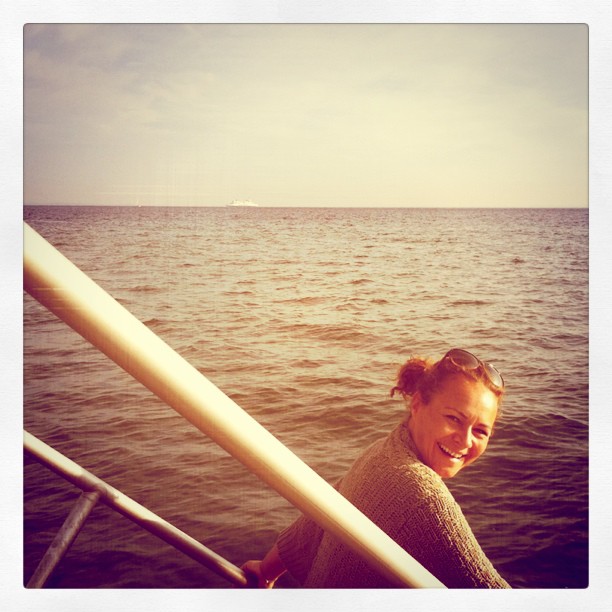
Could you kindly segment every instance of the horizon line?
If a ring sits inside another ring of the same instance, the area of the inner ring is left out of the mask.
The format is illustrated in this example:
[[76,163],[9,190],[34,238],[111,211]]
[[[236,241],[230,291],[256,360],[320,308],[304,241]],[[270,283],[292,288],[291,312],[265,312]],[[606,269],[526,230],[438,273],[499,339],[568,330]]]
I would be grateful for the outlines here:
[[[447,204],[425,205],[385,205],[325,204],[291,205],[260,204],[253,208],[308,208],[325,208],[366,209],[404,209],[408,208],[421,209],[589,209],[589,203],[574,205],[536,205],[526,204],[504,205]],[[73,203],[23,203],[22,207],[52,206],[75,207],[105,207],[128,208],[241,208],[224,204],[114,204]]]

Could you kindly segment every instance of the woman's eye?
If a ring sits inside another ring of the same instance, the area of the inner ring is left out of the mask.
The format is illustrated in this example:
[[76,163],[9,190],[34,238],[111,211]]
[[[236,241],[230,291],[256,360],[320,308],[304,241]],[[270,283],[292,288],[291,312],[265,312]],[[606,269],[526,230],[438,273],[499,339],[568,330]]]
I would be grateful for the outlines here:
[[488,437],[489,435],[488,431],[481,429],[477,429],[476,428],[475,433],[480,436]]
[[452,415],[447,415],[447,418],[451,421],[457,423],[459,423],[459,419],[456,416]]

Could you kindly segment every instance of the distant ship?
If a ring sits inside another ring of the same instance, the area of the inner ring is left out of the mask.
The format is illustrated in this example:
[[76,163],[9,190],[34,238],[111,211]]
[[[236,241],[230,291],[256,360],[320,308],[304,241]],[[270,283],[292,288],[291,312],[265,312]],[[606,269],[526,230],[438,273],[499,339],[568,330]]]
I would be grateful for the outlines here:
[[234,200],[226,206],[233,207],[256,207],[260,206],[256,203],[250,200]]

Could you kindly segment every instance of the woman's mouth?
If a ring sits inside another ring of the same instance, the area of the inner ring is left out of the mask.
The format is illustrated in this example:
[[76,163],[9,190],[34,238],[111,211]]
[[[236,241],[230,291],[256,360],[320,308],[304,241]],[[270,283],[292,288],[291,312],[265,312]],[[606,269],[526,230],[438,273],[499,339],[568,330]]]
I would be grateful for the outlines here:
[[449,448],[439,443],[438,442],[438,446],[443,453],[452,459],[457,461],[463,459],[465,456],[465,454],[462,454],[451,451]]

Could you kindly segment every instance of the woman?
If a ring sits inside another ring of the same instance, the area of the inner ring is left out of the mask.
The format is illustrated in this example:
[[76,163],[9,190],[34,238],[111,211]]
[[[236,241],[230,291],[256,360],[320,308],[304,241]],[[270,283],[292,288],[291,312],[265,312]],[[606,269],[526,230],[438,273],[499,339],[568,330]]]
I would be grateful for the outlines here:
[[[439,362],[412,357],[400,369],[396,386],[391,391],[392,396],[397,392],[407,401],[408,415],[387,437],[376,442],[359,457],[335,488],[449,588],[511,588],[496,571],[481,549],[460,509],[442,479],[450,478],[475,461],[487,448],[504,390],[504,380],[494,367],[462,349],[451,349]],[[260,588],[272,588],[276,580],[287,570],[306,588],[377,588],[394,586],[347,547],[303,515],[282,533],[262,561],[248,561],[242,568],[254,577]]]

